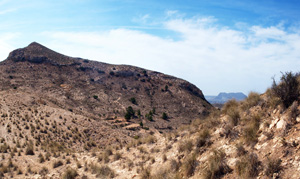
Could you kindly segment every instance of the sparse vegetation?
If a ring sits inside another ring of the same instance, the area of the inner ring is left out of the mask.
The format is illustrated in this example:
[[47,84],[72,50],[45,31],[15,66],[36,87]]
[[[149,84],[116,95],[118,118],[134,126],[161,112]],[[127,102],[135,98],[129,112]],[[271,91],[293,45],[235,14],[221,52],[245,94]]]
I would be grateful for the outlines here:
[[[29,62],[7,63],[0,65],[0,71],[4,76],[1,80],[0,137],[0,178],[93,178],[120,178],[124,177],[158,179],[202,178],[299,178],[297,159],[299,144],[299,93],[295,79],[300,80],[299,74],[284,73],[280,82],[276,83],[265,93],[259,94],[251,91],[245,100],[240,102],[233,100],[229,101],[219,110],[204,102],[190,84],[172,77],[164,78],[163,74],[138,70],[133,67],[102,65],[78,59],[78,63],[70,65],[51,65],[42,63],[33,65]],[[12,89],[14,86],[18,86],[17,91]],[[6,65],[13,63],[14,67]],[[34,80],[38,76],[41,80]],[[165,79],[160,81],[161,76]]]

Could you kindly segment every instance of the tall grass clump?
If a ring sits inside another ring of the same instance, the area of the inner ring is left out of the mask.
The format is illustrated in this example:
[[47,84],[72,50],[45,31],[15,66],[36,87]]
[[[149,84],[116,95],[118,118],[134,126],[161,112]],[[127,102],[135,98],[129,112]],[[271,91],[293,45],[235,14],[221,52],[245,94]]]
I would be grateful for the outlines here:
[[236,163],[235,167],[238,174],[241,178],[253,178],[257,176],[259,172],[260,162],[258,159],[257,155],[253,153],[252,153],[248,155],[245,155],[239,159]]
[[242,136],[244,140],[247,144],[252,144],[257,142],[257,137],[258,137],[257,133],[259,129],[260,121],[260,116],[258,114],[254,114],[256,115],[252,116],[249,122],[247,122],[246,126],[244,128],[244,132]]
[[281,159],[268,159],[266,166],[265,175],[266,173],[266,175],[271,177],[274,173],[278,173],[281,169],[282,168],[281,165],[281,161],[282,163]]
[[71,168],[68,168],[65,172],[62,177],[62,179],[75,179],[78,174],[76,170]]
[[190,177],[194,175],[195,170],[197,166],[197,163],[196,156],[197,155],[193,154],[187,158],[186,159],[183,163],[182,166],[182,171],[184,176],[186,177]]
[[209,157],[207,165],[207,167],[204,171],[203,173],[203,177],[206,179],[211,179],[220,178],[227,173],[231,171],[231,170],[227,164],[225,160],[226,155],[223,151],[219,150],[214,150],[213,153],[213,155]]
[[229,121],[232,126],[236,126],[238,123],[240,118],[239,107],[239,103],[234,99],[232,99],[225,103],[222,109],[222,113],[225,114],[227,114],[229,117]]
[[251,92],[247,95],[249,96],[243,101],[242,102],[241,108],[244,110],[247,110],[254,106],[258,105],[262,100],[259,94],[255,92]]
[[91,164],[91,172],[94,174],[96,174],[96,177],[99,178],[114,178],[115,176],[115,172],[109,167],[105,165],[100,166],[96,164]]

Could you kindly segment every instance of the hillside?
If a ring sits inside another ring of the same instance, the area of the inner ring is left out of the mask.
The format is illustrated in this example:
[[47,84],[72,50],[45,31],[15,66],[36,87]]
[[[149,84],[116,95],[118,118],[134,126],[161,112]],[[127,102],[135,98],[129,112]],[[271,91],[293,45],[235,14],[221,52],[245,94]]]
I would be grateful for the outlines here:
[[[134,67],[112,65],[68,57],[56,53],[38,44],[34,43],[27,47],[12,52],[6,60],[0,64],[1,75],[0,108],[1,121],[0,128],[0,151],[2,159],[0,163],[0,178],[61,178],[65,179],[108,178],[127,179],[131,178],[150,179],[204,179],[221,178],[225,179],[240,178],[300,178],[299,156],[300,128],[299,102],[300,98],[300,74],[284,73],[279,83],[274,82],[271,88],[262,94],[252,92],[243,101],[229,100],[221,110],[213,109],[204,99],[201,91],[186,81],[162,74]],[[141,89],[147,86],[156,93],[149,93],[142,90],[133,90],[134,85],[139,85]],[[125,119],[125,113],[131,114],[130,105],[135,112],[139,109],[141,114],[129,115],[129,119]],[[119,76],[129,70],[134,73],[140,72],[137,76]],[[126,83],[127,89],[117,87],[120,82]],[[162,127],[168,123],[170,127]],[[160,85],[156,90],[155,85]],[[118,109],[123,105],[123,110]],[[162,107],[160,103],[167,105]],[[99,74],[98,70],[104,71]],[[173,98],[168,97],[172,94]]]
[[[113,65],[82,59],[68,57],[57,53],[37,43],[32,43],[28,47],[11,52],[8,58],[0,64],[1,80],[1,85],[2,91],[15,89],[15,92],[24,92],[33,93],[38,98],[46,100],[60,108],[70,110],[74,113],[83,115],[95,119],[103,120],[107,119],[124,118],[126,110],[130,105],[136,112],[131,122],[140,122],[141,119],[148,127],[155,127],[159,129],[168,129],[175,128],[183,123],[190,123],[192,119],[207,115],[211,106],[205,99],[201,91],[197,87],[192,84],[180,79],[160,73],[136,67],[124,65]],[[154,122],[145,119],[145,115],[154,109],[155,110],[152,118]],[[161,120],[162,113],[167,113],[168,120]],[[136,115],[139,109],[141,115]]]
[[[108,147],[118,147],[126,145],[136,138],[146,136],[150,133],[162,133],[175,130],[183,124],[189,124],[197,118],[203,118],[208,115],[212,107],[205,99],[201,91],[195,86],[187,81],[157,72],[126,65],[114,65],[78,58],[74,58],[59,54],[35,42],[24,48],[18,49],[10,53],[7,59],[0,63],[0,114],[1,118],[0,135],[1,139],[0,150],[3,159],[0,165],[0,176],[18,178],[38,178],[47,175],[55,178],[62,175],[68,163],[74,165],[77,161],[84,165],[82,158],[103,151]],[[64,159],[63,167],[53,165]]]

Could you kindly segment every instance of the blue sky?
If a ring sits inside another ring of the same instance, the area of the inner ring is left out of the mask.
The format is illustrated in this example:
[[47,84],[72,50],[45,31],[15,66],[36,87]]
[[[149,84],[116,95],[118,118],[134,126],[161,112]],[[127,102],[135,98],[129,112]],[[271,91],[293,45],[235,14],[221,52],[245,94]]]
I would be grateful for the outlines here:
[[294,0],[253,0],[249,1],[235,0],[187,0],[183,1],[177,0],[160,1],[156,0],[145,1],[135,0],[63,0],[40,1],[35,0],[0,0],[0,57],[3,61],[11,50],[26,46],[32,41],[36,41],[63,54],[96,60],[109,63],[134,65],[176,76],[187,80],[195,84],[207,95],[214,95],[220,92],[242,92],[246,94],[251,91],[264,92],[271,84],[273,76],[280,78],[280,72],[291,71],[298,72],[300,63],[300,1]]

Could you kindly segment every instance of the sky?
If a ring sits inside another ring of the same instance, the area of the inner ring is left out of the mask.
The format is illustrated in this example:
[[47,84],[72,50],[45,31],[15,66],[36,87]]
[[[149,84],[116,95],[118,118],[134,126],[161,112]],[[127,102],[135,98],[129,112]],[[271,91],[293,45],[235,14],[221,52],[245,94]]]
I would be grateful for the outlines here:
[[34,41],[44,45],[51,49],[63,54],[74,57],[79,57],[114,64],[125,64],[137,66],[175,76],[186,80],[194,84],[202,90],[205,95],[216,95],[220,92],[242,92],[246,94],[252,91],[263,93],[272,83],[272,78],[279,80],[281,73],[289,71],[298,72],[300,65],[300,1],[296,0],[169,0],[162,1],[156,0],[56,0],[0,0],[0,60],[5,60],[10,52],[15,49],[24,47]]

